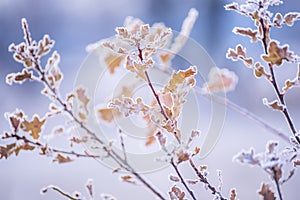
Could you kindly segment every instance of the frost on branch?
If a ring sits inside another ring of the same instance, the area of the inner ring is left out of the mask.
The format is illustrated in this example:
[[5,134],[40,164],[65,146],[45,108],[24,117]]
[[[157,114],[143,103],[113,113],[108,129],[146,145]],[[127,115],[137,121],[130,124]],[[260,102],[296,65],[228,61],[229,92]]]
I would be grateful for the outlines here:
[[[156,61],[158,65],[164,69],[170,67],[170,62],[174,57],[175,54],[179,52],[184,45],[187,39],[198,16],[198,12],[192,7],[182,25],[180,34],[172,41],[172,30],[164,25],[163,23],[156,23],[151,26],[137,18],[129,17],[126,18],[122,27],[117,27],[116,30],[117,34],[113,38],[104,39],[96,43],[87,46],[87,51],[95,53],[100,56],[100,61],[108,68],[110,73],[113,74],[120,67],[124,65],[133,72],[137,72],[137,77],[145,78],[142,72],[136,69],[146,68],[153,63],[152,59]],[[144,63],[147,63],[145,67]],[[157,51],[162,50],[164,51]]]
[[237,75],[233,72],[225,68],[222,69],[215,67],[211,69],[208,76],[208,80],[204,85],[202,89],[202,92],[206,93],[227,92],[234,90],[238,81],[238,79]]

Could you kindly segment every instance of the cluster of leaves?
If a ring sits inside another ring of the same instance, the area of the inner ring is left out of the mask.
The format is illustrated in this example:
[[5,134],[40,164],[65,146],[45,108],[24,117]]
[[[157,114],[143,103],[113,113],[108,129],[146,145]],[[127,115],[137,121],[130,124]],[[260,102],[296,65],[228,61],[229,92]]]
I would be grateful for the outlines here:
[[[253,43],[257,42],[261,42],[263,49],[260,57],[260,61],[246,55],[246,49],[239,43],[235,49],[229,49],[226,57],[235,61],[240,60],[249,68],[253,70],[254,74],[257,78],[265,78],[270,82],[278,98],[270,102],[265,97],[262,102],[272,109],[282,112],[287,121],[292,134],[290,146],[283,150],[282,154],[286,155],[286,158],[281,158],[277,152],[276,148],[278,144],[277,142],[270,142],[267,146],[267,151],[263,154],[254,154],[253,148],[248,152],[241,152],[235,157],[239,162],[258,166],[266,171],[274,182],[278,193],[279,199],[283,198],[281,193],[280,186],[289,179],[293,175],[296,168],[291,170],[287,179],[282,179],[283,167],[292,163],[296,166],[298,154],[298,148],[300,141],[298,132],[288,111],[287,105],[285,101],[285,96],[288,91],[294,87],[299,86],[300,77],[299,72],[300,65],[298,56],[293,52],[289,50],[289,45],[280,45],[280,42],[271,38],[270,34],[271,28],[280,28],[285,25],[289,26],[293,26],[295,21],[300,19],[300,13],[296,12],[289,12],[283,16],[281,13],[272,14],[269,10],[269,6],[276,6],[284,3],[279,0],[258,0],[254,1],[246,1],[246,4],[241,5],[234,3],[225,6],[226,10],[232,10],[242,15],[249,17],[254,23],[255,29],[237,27],[232,31],[236,34],[249,37]],[[275,67],[281,67],[285,63],[298,66],[298,71],[295,78],[286,80],[284,85],[281,90],[276,78]],[[267,184],[263,184],[260,193],[265,199],[275,199],[274,191],[273,193]]]

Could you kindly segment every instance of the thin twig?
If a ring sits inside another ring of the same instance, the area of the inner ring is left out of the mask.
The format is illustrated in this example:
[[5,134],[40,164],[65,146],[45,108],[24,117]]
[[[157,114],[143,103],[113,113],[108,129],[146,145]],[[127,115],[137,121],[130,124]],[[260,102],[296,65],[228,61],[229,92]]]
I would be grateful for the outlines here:
[[188,192],[192,198],[194,200],[196,200],[197,199],[194,194],[193,192],[189,187],[184,179],[177,166],[174,162],[172,158],[170,163],[176,172],[178,176],[179,177],[181,182],[184,186],[185,188]]
[[273,174],[273,178],[275,182],[276,187],[278,194],[280,200],[284,200],[283,199],[282,195],[279,181],[277,177],[277,172],[275,168],[273,166],[272,170]]
[[[273,66],[270,62],[269,64],[268,64],[271,75],[272,78],[271,83],[274,89],[278,99],[280,100],[280,102],[284,107],[282,111],[282,112],[284,115],[292,133],[299,144],[300,144],[300,138],[296,135],[297,133],[297,131],[290,115],[288,111],[287,106],[285,102],[284,95],[281,93],[277,84],[276,78]],[[264,19],[262,18],[260,18],[260,23],[262,28],[263,34],[262,42],[264,49],[265,54],[269,55],[268,54],[267,34],[267,31],[264,23]]]
[[63,191],[59,188],[54,186],[48,186],[47,190],[48,188],[49,190],[49,188],[59,193],[63,196],[71,200],[81,200],[79,198],[75,198]]
[[221,199],[219,200],[227,200],[227,199],[223,197],[221,193],[213,186],[209,183],[207,179],[197,168],[192,160],[193,159],[189,159],[190,164],[193,169],[198,177],[199,177],[200,181],[201,182],[207,185],[208,189],[211,190],[212,194],[215,195],[219,195],[217,196]]
[[124,159],[127,163],[127,158],[125,146],[124,142],[123,133],[121,129],[119,129],[119,131],[120,143],[122,148]]
[[[165,199],[162,194],[161,194],[137,172],[128,164],[126,160],[122,158],[112,149],[108,148],[104,141],[97,137],[96,133],[95,133],[86,126],[80,119],[76,117],[72,110],[68,107],[65,101],[61,99],[59,95],[57,93],[56,89],[52,87],[50,83],[45,74],[45,72],[40,65],[40,57],[36,55],[35,55],[34,51],[30,51],[31,54],[30,57],[34,65],[34,68],[40,76],[40,80],[36,80],[42,82],[45,86],[47,88],[50,90],[51,94],[57,102],[61,105],[63,109],[69,116],[76,123],[90,136],[96,141],[102,145],[103,145],[103,150],[115,161],[122,167],[127,171],[133,175],[139,180],[149,189],[161,200],[165,200]],[[26,23],[24,21],[23,24],[24,37],[26,41],[28,46],[30,46],[31,45],[30,40],[30,33]]]

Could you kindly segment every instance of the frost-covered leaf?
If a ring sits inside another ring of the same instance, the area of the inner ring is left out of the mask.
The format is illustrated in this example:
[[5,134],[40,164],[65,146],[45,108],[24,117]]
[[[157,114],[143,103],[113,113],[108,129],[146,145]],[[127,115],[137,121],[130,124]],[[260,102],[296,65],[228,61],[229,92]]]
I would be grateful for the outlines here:
[[78,99],[80,103],[79,108],[85,109],[84,110],[87,115],[88,113],[88,104],[90,101],[91,100],[87,97],[86,92],[87,91],[83,88],[79,88],[76,90],[77,98]]
[[262,58],[267,62],[279,66],[282,64],[283,60],[290,61],[291,61],[294,59],[293,54],[292,52],[288,51],[288,45],[286,45],[282,47],[279,46],[278,42],[274,41],[272,41],[268,49],[268,55],[263,55]]
[[275,110],[283,111],[285,108],[286,107],[279,102],[277,101],[279,100],[274,100],[273,102],[269,102],[265,97],[263,100],[263,104]]
[[115,200],[117,199],[113,196],[109,194],[101,194],[101,199],[104,200]]
[[56,158],[52,161],[57,162],[60,164],[67,163],[74,161],[68,156],[66,156],[66,157],[60,154],[57,154]]
[[256,42],[257,40],[257,36],[258,32],[253,30],[249,28],[245,29],[246,28],[237,27],[236,28],[235,27],[233,31],[235,34],[239,34],[245,36],[249,36],[251,38],[251,42]]
[[236,200],[237,199],[237,195],[236,188],[235,190],[234,188],[230,190],[230,195],[229,200]]
[[122,62],[123,62],[125,57],[124,55],[120,55],[113,53],[109,54],[104,58],[104,60],[108,68],[110,73],[113,74],[114,74],[116,69],[122,66]]
[[185,194],[179,187],[175,186],[174,185],[171,189],[171,191],[169,191],[169,196],[171,200],[184,200]]
[[258,78],[262,77],[263,76],[267,78],[269,80],[271,79],[271,75],[265,71],[265,67],[258,62],[256,64],[255,62],[254,69],[254,75]]
[[29,132],[33,139],[38,140],[40,136],[40,134],[42,130],[42,128],[46,121],[46,119],[41,119],[36,115],[35,114],[32,121],[23,120],[25,121],[22,124],[22,128],[25,132]]
[[179,177],[172,175],[171,176],[170,174],[169,179],[174,182],[179,182],[180,181]]
[[275,26],[280,27],[282,26],[283,21],[283,17],[281,13],[276,13],[275,17],[273,18],[273,22]]
[[274,200],[276,199],[274,193],[270,188],[268,184],[263,183],[261,188],[259,192],[257,193],[260,194],[263,198],[263,200]]
[[238,81],[238,79],[237,75],[233,72],[225,68],[222,69],[215,67],[211,69],[208,76],[208,80],[204,85],[201,90],[205,93],[209,93],[210,92],[214,93],[219,92],[228,92],[234,90],[236,85]]
[[123,182],[131,183],[132,184],[136,184],[136,182],[131,175],[125,175],[120,177]]
[[247,153],[247,151],[243,151],[237,154],[234,158],[234,160],[239,161],[239,162],[248,164],[253,165],[260,165],[261,162],[258,156],[254,154],[254,149],[251,148]]
[[285,14],[284,18],[284,22],[289,26],[293,26],[293,25],[295,21],[300,19],[300,13],[296,12],[291,12],[286,14]]
[[300,160],[296,160],[293,162],[294,166],[295,167],[296,167],[300,166]]

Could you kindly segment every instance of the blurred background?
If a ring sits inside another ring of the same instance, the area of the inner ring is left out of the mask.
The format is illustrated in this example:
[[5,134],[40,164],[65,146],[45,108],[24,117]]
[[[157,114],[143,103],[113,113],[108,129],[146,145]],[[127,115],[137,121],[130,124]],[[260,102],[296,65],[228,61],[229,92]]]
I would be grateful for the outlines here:
[[[14,61],[7,49],[12,42],[19,44],[23,39],[23,33],[21,27],[21,18],[27,18],[32,38],[38,40],[42,38],[44,34],[49,34],[56,42],[54,49],[60,53],[61,57],[60,67],[65,76],[60,92],[64,94],[72,90],[73,83],[79,68],[87,54],[85,47],[89,44],[115,34],[114,30],[116,26],[121,26],[126,16],[138,17],[146,23],[162,22],[176,31],[180,31],[181,25],[190,8],[195,7],[199,12],[199,17],[190,36],[205,48],[217,66],[229,68],[239,76],[239,82],[235,91],[228,94],[229,99],[255,113],[284,132],[290,133],[281,113],[271,111],[262,104],[262,98],[266,97],[271,100],[275,97],[271,87],[265,80],[254,78],[252,71],[248,69],[241,63],[235,63],[225,58],[226,53],[228,48],[233,48],[240,43],[247,47],[248,54],[256,58],[263,52],[259,43],[251,44],[248,38],[232,34],[232,30],[235,26],[246,27],[253,27],[252,21],[233,12],[224,11],[224,5],[232,2],[225,0],[184,0],[180,1],[168,0],[98,0],[66,0],[62,1],[54,0],[50,1],[28,0],[0,0],[0,95],[1,99],[0,112],[0,122],[1,132],[9,129],[3,114],[16,108],[21,108],[30,116],[37,113],[42,115],[48,108],[48,99],[40,95],[41,85],[27,82],[21,86],[16,84],[12,86],[5,85],[5,78],[8,73],[20,71],[22,66]],[[52,191],[43,197],[38,193],[41,188],[50,184],[54,184],[70,192],[77,190],[85,194],[84,185],[88,178],[93,178],[96,188],[95,192],[99,198],[99,193],[111,193],[119,199],[154,199],[144,188],[128,185],[119,181],[118,176],[111,174],[110,170],[93,160],[78,160],[72,163],[60,165],[51,163],[50,159],[39,156],[38,153],[23,152],[17,157],[13,156],[6,160],[0,160],[0,199],[7,200],[30,199],[65,199]],[[248,149],[252,146],[259,151],[264,151],[266,142],[270,139],[281,140],[253,122],[232,111],[228,110],[222,137],[213,152],[205,159],[197,162],[209,165],[211,180],[217,185],[216,169],[221,169],[223,173],[223,193],[227,194],[232,187],[237,188],[239,199],[258,199],[256,192],[260,187],[261,181],[269,181],[268,177],[261,169],[242,166],[232,161],[232,157],[242,149]],[[272,38],[278,40],[283,44],[289,44],[291,49],[296,53],[300,53],[300,41],[299,36],[300,24],[296,23],[294,27],[284,27],[284,29],[273,29]],[[295,123],[300,125],[299,89],[295,88],[287,96],[287,102]],[[167,191],[171,184],[167,180],[170,168],[146,175],[163,191]],[[286,199],[295,199],[297,187],[300,183],[299,174],[296,173],[295,177],[283,186],[283,192]],[[280,74],[279,83],[283,84],[284,80],[288,78],[294,78],[297,72],[297,67],[293,65],[287,65],[275,71]],[[300,10],[300,1],[288,1],[270,10],[283,13]],[[211,195],[198,185],[192,188],[205,199],[211,199]],[[191,173],[183,169],[187,177],[192,177]],[[282,142],[281,149],[286,144]]]

